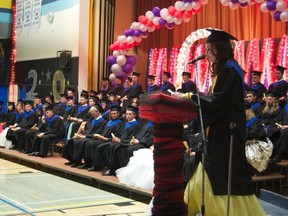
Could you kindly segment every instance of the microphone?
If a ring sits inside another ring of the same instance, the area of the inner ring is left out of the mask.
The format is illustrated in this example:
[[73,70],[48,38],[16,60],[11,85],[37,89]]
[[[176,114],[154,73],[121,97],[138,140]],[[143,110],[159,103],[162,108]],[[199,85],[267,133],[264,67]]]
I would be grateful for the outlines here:
[[201,55],[187,63],[188,64],[193,64],[200,60],[205,59],[206,55],[204,54]]

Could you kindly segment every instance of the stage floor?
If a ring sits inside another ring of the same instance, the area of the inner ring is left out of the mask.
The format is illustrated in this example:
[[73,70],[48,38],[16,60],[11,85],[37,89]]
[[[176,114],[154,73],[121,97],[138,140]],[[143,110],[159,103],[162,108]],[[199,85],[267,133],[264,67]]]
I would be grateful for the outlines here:
[[144,213],[147,208],[147,204],[139,202],[105,191],[56,176],[1,159],[0,160],[0,215],[52,215],[110,215],[145,215]]

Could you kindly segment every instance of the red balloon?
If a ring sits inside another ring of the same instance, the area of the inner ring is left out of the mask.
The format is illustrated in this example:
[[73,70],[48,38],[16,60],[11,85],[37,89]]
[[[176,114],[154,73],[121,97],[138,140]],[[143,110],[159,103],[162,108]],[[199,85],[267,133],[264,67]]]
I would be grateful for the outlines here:
[[133,48],[134,44],[132,42],[131,44],[127,44],[127,48]]
[[183,14],[183,12],[182,11],[178,11],[178,9],[175,13],[175,17],[179,19],[182,18]]
[[134,46],[139,46],[140,44],[140,42],[134,41],[133,45],[134,43]]
[[120,42],[118,41],[114,43],[114,50],[118,50],[119,48]]
[[124,50],[125,50],[127,46],[126,47],[126,43],[120,43],[119,48],[119,49]]
[[176,11],[177,11],[175,7],[173,6],[169,6],[168,9],[168,13],[172,16],[174,16]]
[[140,23],[143,23],[141,24],[146,25],[148,21],[148,18],[144,16],[143,16],[141,20],[140,19]]
[[146,16],[143,15],[141,15],[138,17],[138,21],[141,23],[142,18]]
[[114,45],[115,44],[111,44],[109,47],[110,50],[113,51],[115,50]]
[[149,27],[153,27],[154,25],[154,23],[152,21],[148,20],[147,25]]
[[184,16],[188,18],[191,18],[193,14],[192,10],[188,10],[190,11],[186,11],[183,13],[183,17]]
[[199,10],[192,9],[193,13],[195,14],[199,14],[201,12],[201,8],[197,9]]

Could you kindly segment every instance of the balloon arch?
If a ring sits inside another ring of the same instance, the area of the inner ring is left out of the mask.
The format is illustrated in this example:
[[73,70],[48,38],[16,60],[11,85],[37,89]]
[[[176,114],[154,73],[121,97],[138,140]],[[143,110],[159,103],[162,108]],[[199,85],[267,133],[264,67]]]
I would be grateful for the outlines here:
[[[162,9],[156,6],[151,11],[147,11],[145,14],[138,17],[138,22],[133,22],[130,27],[124,31],[124,34],[117,37],[117,41],[110,45],[110,49],[113,54],[107,57],[107,62],[111,68],[111,73],[109,77],[110,81],[114,80],[116,76],[121,76],[126,77],[132,73],[133,69],[137,62],[137,58],[132,55],[128,55],[128,52],[134,47],[139,45],[143,38],[147,38],[149,33],[153,32],[157,29],[164,27],[172,30],[175,25],[179,25],[183,22],[189,22],[193,15],[200,13],[201,7],[207,4],[210,0],[184,0],[175,2],[174,6],[170,6]],[[270,12],[275,21],[281,21],[288,24],[288,0],[219,0],[223,6],[229,6],[233,11],[240,7],[244,8],[249,5],[259,5],[262,12]],[[183,62],[185,62],[184,56],[182,55],[180,50],[180,54],[178,58],[177,72],[177,76],[180,76],[179,71],[183,72]],[[205,32],[202,29],[201,32]]]

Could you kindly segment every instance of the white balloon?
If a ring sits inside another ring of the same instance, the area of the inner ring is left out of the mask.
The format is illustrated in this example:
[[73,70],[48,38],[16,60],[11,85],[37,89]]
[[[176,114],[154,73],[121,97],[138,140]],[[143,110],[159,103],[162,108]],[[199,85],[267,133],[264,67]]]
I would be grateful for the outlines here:
[[115,74],[113,73],[112,72],[109,76],[109,78],[110,82],[114,82],[116,78]]
[[156,28],[154,27],[156,26],[151,26],[153,27],[149,27],[148,31],[150,32],[154,32]]
[[196,10],[200,9],[201,5],[199,2],[192,2],[192,7],[195,11]]
[[118,64],[118,65],[122,66],[126,64],[127,60],[125,56],[123,55],[119,55],[116,60],[116,61]]
[[168,15],[167,18],[167,22],[172,23],[174,21],[174,17],[170,15]]
[[161,9],[160,13],[161,19],[162,17],[165,21],[166,20],[168,15],[169,15],[168,10],[167,8],[163,8],[164,9]]
[[182,11],[184,10],[184,2],[178,1],[176,2],[175,2],[174,6],[177,10]]
[[246,0],[238,0],[239,3],[246,3],[248,1]]
[[267,9],[267,5],[266,2],[263,2],[260,6],[260,10],[265,13],[270,11]]
[[281,11],[280,17],[281,21],[286,22],[288,22],[288,11],[283,11],[282,13]]
[[128,36],[126,40],[127,43],[130,44],[134,43],[134,39],[133,36]]
[[131,27],[129,28],[136,29],[137,25],[137,22],[132,22],[131,26],[129,26]]
[[239,5],[240,4],[235,4],[231,2],[230,1],[229,6],[231,10],[234,10],[238,9]]
[[284,1],[281,1],[277,2],[276,6],[276,10],[278,11],[282,11],[281,12],[286,10],[286,3]]
[[221,4],[224,6],[228,6],[230,4],[230,0],[221,0]]
[[182,19],[174,18],[174,22],[176,25],[180,25],[182,23]]
[[246,0],[249,5],[253,5],[256,4],[254,1],[250,0]]
[[145,25],[141,24],[139,29],[143,32],[147,31],[147,27]]
[[159,23],[160,17],[155,17],[153,20],[153,24],[155,25],[159,25]]
[[125,35],[119,35],[117,38],[118,41],[122,43],[125,43],[127,38]]
[[118,50],[114,50],[112,55],[116,58],[120,55],[120,52]]
[[139,42],[143,41],[142,40],[142,37],[140,36],[138,37],[134,37],[134,41]]
[[122,67],[121,66],[117,64],[113,64],[111,67],[111,71],[114,73],[121,72],[122,71]]
[[145,15],[149,20],[149,17],[155,16],[154,15],[152,11],[147,11],[145,14]]
[[187,11],[192,9],[192,4],[188,2],[184,4],[184,10]]
[[254,0],[258,3],[262,3],[266,0]]
[[184,17],[182,18],[183,22],[188,22],[192,19],[190,18]]

